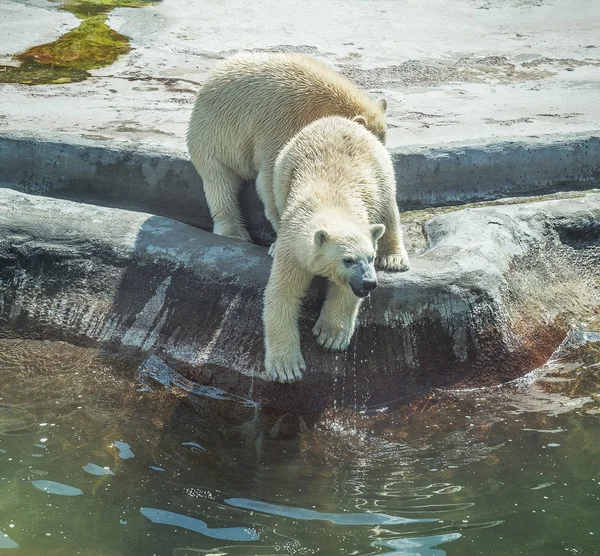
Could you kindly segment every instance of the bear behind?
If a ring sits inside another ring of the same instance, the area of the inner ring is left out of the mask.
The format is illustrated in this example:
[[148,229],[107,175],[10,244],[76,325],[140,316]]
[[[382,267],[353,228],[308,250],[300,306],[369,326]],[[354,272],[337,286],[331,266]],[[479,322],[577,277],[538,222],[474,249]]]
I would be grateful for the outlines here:
[[314,275],[325,276],[329,281],[326,299],[313,331],[318,343],[327,350],[346,350],[354,331],[360,301],[378,285],[374,267],[399,271],[408,269],[409,260],[403,243],[396,197],[396,184],[390,155],[382,144],[360,124],[340,117],[325,117],[306,126],[284,147],[276,161],[272,193],[275,199],[278,236],[275,244],[273,265],[265,294],[264,316],[266,357],[265,364],[268,376],[281,382],[292,382],[300,378],[306,366],[301,353],[298,320],[301,301]]
[[375,101],[344,77],[325,64],[306,55],[288,54],[241,53],[222,62],[203,85],[197,97],[188,129],[187,140],[192,161],[202,178],[207,202],[214,221],[214,233],[240,239],[250,240],[239,205],[239,194],[243,181],[255,179],[258,193],[265,207],[265,214],[277,233],[277,224],[274,217],[275,203],[271,193],[273,170],[276,157],[286,142],[305,126],[315,120],[328,115],[339,115],[349,119],[355,118],[384,142],[386,137],[385,100]]

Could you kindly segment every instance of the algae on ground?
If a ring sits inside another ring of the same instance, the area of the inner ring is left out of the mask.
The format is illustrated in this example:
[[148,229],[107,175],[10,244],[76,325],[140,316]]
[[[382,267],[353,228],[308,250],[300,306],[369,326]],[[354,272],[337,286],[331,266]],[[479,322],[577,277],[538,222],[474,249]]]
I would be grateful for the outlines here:
[[81,81],[90,76],[88,70],[109,65],[121,55],[130,51],[129,39],[113,30],[106,23],[107,14],[116,7],[141,7],[149,5],[161,0],[60,0],[60,9],[74,14],[77,18],[82,20],[80,26],[61,36],[54,42],[33,47],[13,58],[21,64],[17,66],[0,66],[0,83],[18,83],[31,85],[42,84],[57,84]]

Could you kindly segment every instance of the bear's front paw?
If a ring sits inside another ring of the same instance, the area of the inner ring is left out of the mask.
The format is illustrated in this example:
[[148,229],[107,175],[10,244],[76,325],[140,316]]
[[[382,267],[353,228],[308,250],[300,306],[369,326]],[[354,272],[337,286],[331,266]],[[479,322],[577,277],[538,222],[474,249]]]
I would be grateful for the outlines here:
[[378,269],[382,270],[399,271],[407,271],[410,267],[409,259],[407,255],[399,254],[392,254],[390,255],[384,255],[376,257],[375,261],[375,265]]
[[331,351],[342,351],[346,349],[349,344],[354,331],[353,327],[349,325],[344,327],[338,326],[333,326],[325,321],[319,319],[313,328],[312,332],[315,337],[318,344],[326,350]]
[[292,383],[302,378],[303,373],[306,369],[306,365],[299,349],[296,353],[286,355],[276,356],[268,354],[265,361],[265,365],[268,378],[274,381],[282,383]]

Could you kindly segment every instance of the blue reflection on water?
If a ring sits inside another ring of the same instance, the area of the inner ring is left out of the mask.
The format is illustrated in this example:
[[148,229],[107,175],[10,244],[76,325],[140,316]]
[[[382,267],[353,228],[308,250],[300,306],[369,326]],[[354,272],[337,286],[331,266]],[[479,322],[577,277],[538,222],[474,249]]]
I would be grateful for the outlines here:
[[201,445],[195,442],[184,442],[180,445],[185,446],[189,446],[197,448],[203,451],[207,451],[207,449]]
[[319,520],[328,521],[335,524],[348,525],[386,525],[403,524],[421,522],[437,522],[438,520],[434,518],[408,518],[393,516],[381,513],[323,513],[318,511],[279,505],[241,498],[230,498],[224,502],[235,507],[241,508],[284,517],[288,517],[301,520]]
[[80,489],[67,485],[53,481],[45,480],[36,480],[31,482],[35,487],[41,490],[50,494],[55,494],[65,496],[76,496],[84,494]]
[[215,539],[235,541],[255,541],[260,539],[259,535],[252,529],[241,527],[235,527],[213,528],[208,527],[206,523],[198,519],[168,511],[151,508],[140,508],[140,513],[149,519],[154,523],[170,525],[188,529]]
[[115,475],[115,473],[109,469],[97,465],[93,463],[88,463],[87,465],[83,466],[83,470],[93,475],[99,476],[108,475]]
[[119,454],[118,454],[121,459],[130,459],[135,457],[135,455],[128,444],[124,442],[120,441],[116,441],[112,444],[119,450]]
[[18,548],[18,544],[14,541],[7,535],[1,531],[0,532],[0,549],[3,549]]
[[386,554],[395,554],[407,556],[446,556],[446,551],[434,548],[438,545],[446,542],[450,542],[458,539],[463,536],[459,533],[444,534],[425,537],[414,538],[391,539],[384,541],[376,541],[371,544],[374,546],[378,546],[395,549],[393,552],[386,552]]

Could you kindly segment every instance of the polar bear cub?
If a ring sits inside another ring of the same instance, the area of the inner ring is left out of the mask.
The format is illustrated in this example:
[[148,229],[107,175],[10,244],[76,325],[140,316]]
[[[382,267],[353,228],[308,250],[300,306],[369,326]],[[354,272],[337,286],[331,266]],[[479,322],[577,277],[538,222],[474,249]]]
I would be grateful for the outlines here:
[[404,245],[395,195],[396,191],[394,173],[390,155],[382,144],[360,124],[345,118],[332,116],[320,119],[308,125],[288,142],[276,160],[271,194],[275,202],[274,218],[278,229],[273,264],[264,299],[265,363],[268,377],[279,382],[293,382],[301,378],[306,367],[301,351],[298,323],[301,301],[313,277],[318,274],[329,279],[325,302],[313,330],[317,343],[327,350],[345,350],[354,332],[360,302],[377,286],[376,268],[400,271],[408,269],[409,261]]
[[277,232],[277,222],[272,182],[275,159],[282,148],[299,130],[318,118],[333,115],[355,118],[384,142],[386,137],[385,100],[375,101],[340,74],[325,64],[309,56],[298,54],[241,53],[222,62],[204,84],[198,94],[188,129],[187,142],[192,161],[203,180],[205,196],[214,224],[214,233],[244,240],[250,239],[244,224],[239,202],[239,194],[243,182],[255,179],[258,193],[264,205],[266,216]]

